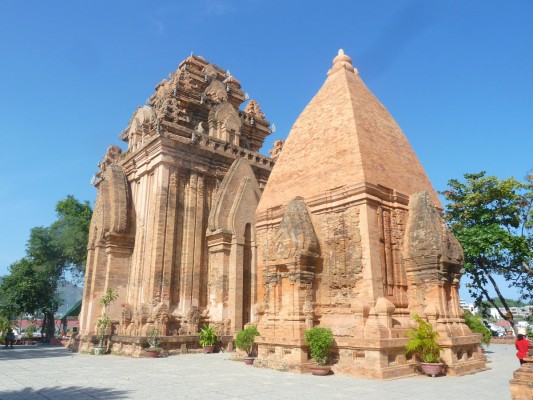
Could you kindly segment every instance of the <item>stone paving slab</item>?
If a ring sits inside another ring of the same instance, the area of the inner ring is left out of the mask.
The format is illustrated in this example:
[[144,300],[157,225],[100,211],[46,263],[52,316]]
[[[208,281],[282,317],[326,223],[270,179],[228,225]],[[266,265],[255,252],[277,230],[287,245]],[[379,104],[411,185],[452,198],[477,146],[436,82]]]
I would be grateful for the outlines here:
[[111,355],[99,356],[71,353],[61,347],[39,346],[17,346],[13,349],[0,349],[0,400],[37,400],[142,399],[203,399],[236,400],[240,399],[271,400],[319,399],[396,400],[410,399],[441,400],[471,399],[496,400],[510,399],[509,381],[512,377],[512,372],[519,367],[513,344],[494,344],[489,347],[487,354],[489,370],[471,375],[459,377],[445,376],[433,378],[422,376],[383,381],[335,375],[320,377],[249,367],[242,362],[232,361],[230,353],[181,355],[158,359],[148,358],[130,358]]

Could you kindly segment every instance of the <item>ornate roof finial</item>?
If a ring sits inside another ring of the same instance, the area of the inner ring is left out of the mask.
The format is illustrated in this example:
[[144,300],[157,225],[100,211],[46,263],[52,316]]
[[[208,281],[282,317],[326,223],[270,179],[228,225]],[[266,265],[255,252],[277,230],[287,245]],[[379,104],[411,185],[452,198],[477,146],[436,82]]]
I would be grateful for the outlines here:
[[273,144],[273,148],[270,150],[269,151],[270,157],[273,159],[277,159],[282,150],[282,148],[285,142],[284,140],[276,140]]
[[240,83],[234,76],[230,75],[223,81],[223,82],[232,86],[238,89],[242,88]]
[[249,102],[244,109],[245,112],[254,116],[260,119],[264,119],[266,114],[262,113],[262,112],[256,100],[250,100]]
[[328,71],[328,76],[329,75],[339,70],[345,69],[349,71],[357,73],[357,69],[354,68],[352,64],[352,59],[347,55],[345,53],[343,49],[339,49],[338,54],[333,60],[333,67],[332,69]]

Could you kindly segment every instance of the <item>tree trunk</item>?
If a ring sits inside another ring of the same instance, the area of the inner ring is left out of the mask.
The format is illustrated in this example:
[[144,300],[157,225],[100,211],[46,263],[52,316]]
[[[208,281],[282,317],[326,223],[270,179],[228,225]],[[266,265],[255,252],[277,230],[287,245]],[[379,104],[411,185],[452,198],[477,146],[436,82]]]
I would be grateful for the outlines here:
[[55,326],[54,313],[53,313],[49,311],[45,311],[44,313],[44,317],[41,332],[43,336],[43,342],[46,343],[50,343],[51,338],[54,337],[55,331]]

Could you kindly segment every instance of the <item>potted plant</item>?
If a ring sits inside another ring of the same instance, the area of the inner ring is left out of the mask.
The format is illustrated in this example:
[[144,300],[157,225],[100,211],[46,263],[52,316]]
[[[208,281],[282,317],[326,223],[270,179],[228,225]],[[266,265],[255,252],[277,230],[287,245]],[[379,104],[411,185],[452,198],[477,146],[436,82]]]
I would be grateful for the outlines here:
[[115,289],[109,287],[104,294],[103,294],[98,303],[102,306],[102,313],[101,317],[97,321],[97,337],[99,341],[98,346],[94,346],[93,353],[96,355],[102,355],[106,353],[108,349],[107,348],[109,345],[109,340],[111,324],[111,320],[106,313],[106,308],[117,299],[118,295]]
[[0,315],[0,344],[6,344],[5,341],[5,335],[12,329],[12,325],[10,320],[6,317],[2,315]]
[[253,348],[255,340],[255,337],[259,335],[259,333],[256,326],[249,326],[243,330],[239,331],[236,336],[235,341],[236,346],[241,350],[245,351],[247,355],[244,360],[247,365],[252,365],[255,359],[253,355]]
[[216,344],[218,340],[218,337],[214,329],[209,325],[204,325],[198,334],[200,344],[203,348],[205,353],[212,353]]
[[437,341],[439,334],[434,330],[432,325],[414,313],[413,318],[418,326],[410,329],[405,335],[410,339],[406,345],[406,355],[414,355],[418,361],[420,369],[424,374],[433,376],[434,377],[443,372],[444,364],[441,362],[440,355],[442,349]]
[[323,376],[329,374],[331,367],[327,364],[329,357],[330,349],[334,342],[333,335],[331,329],[323,327],[315,327],[305,332],[305,339],[309,347],[311,358],[314,360],[316,364],[310,366],[311,374]]
[[149,346],[145,351],[145,352],[148,357],[157,358],[159,357],[162,350],[162,348],[158,346],[159,344],[159,331],[156,327],[152,327],[149,332],[149,336],[148,340]]
[[33,345],[35,344],[34,337],[34,333],[36,329],[32,322],[26,329],[25,338],[25,344],[29,345]]

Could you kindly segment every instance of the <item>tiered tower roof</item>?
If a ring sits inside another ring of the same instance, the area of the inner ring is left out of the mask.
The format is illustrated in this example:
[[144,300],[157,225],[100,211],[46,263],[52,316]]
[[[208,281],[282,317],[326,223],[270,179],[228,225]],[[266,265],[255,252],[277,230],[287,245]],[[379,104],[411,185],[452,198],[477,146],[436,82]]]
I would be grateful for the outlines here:
[[300,196],[306,199],[326,194],[330,190],[362,184],[380,186],[397,191],[407,196],[424,190],[429,193],[434,204],[440,207],[440,202],[423,168],[403,132],[387,110],[365,85],[354,68],[350,57],[340,50],[324,84],[299,117],[291,130],[266,186],[258,208],[258,212],[289,203],[294,197]]

